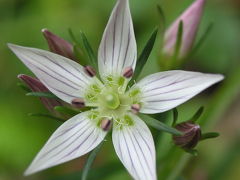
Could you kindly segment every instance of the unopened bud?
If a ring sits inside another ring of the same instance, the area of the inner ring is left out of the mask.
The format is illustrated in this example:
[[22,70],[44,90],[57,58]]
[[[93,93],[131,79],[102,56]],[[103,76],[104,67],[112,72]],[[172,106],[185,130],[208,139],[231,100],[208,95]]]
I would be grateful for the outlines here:
[[86,74],[90,76],[90,77],[94,77],[96,74],[96,72],[94,68],[90,66],[85,66],[84,69]]
[[184,56],[188,54],[191,49],[193,44],[196,37],[196,36],[200,22],[202,16],[204,4],[205,4],[205,0],[195,0],[195,1],[188,9],[184,11],[182,15],[180,15],[177,19],[170,27],[166,32],[164,36],[164,40],[163,53],[169,56],[173,56],[175,52],[175,47],[177,42],[179,25],[182,20],[183,23],[183,31],[181,45],[179,53],[179,58],[183,58]]
[[133,75],[133,71],[132,67],[126,67],[123,72],[123,76],[126,78],[131,78]]
[[137,114],[140,110],[141,107],[140,104],[133,104],[131,107],[131,109],[132,113]]
[[42,32],[46,40],[47,40],[50,51],[63,56],[73,60],[75,60],[75,57],[73,51],[73,46],[67,41],[59,37],[46,29],[43,29]]
[[[19,77],[18,78],[22,80],[33,92],[50,92],[45,85],[36,78],[31,77],[27,75],[22,74],[17,76]],[[56,113],[54,110],[54,107],[57,106],[61,106],[64,104],[58,100],[50,98],[46,98],[42,97],[40,99],[41,101],[47,109],[51,112]]]
[[85,103],[83,99],[79,98],[75,98],[77,99],[73,99],[71,103],[72,103],[73,107],[77,108],[81,108],[85,107]]
[[197,145],[201,138],[201,130],[199,125],[191,122],[185,122],[178,124],[175,128],[179,131],[183,133],[183,135],[179,136],[173,136],[173,140],[176,145],[182,147],[184,149],[191,149],[195,147]]
[[109,131],[111,129],[112,125],[112,120],[108,119],[109,118],[106,118],[102,119],[102,120],[100,125],[104,132],[105,131]]

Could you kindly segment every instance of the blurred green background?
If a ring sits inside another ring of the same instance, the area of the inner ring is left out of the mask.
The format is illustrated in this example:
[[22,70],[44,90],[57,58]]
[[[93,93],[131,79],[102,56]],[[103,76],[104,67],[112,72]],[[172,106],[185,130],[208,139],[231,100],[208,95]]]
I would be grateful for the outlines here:
[[[40,31],[43,28],[47,28],[65,39],[70,40],[67,28],[71,28],[78,36],[80,30],[85,32],[96,53],[104,28],[116,0],[12,0],[0,0],[0,180],[15,180],[26,179],[47,180],[54,179],[59,180],[80,179],[79,172],[84,163],[84,157],[50,169],[29,177],[22,177],[23,172],[41,147],[51,134],[61,123],[45,118],[30,117],[26,114],[33,112],[46,112],[39,100],[33,97],[26,97],[23,91],[16,85],[19,81],[16,77],[20,73],[31,74],[27,69],[10,51],[5,44],[9,42],[21,45],[47,49],[47,45]],[[207,109],[205,124],[206,130],[217,131],[221,133],[220,137],[216,139],[205,141],[198,145],[199,156],[192,158],[184,168],[178,179],[202,180],[209,179],[239,180],[240,175],[240,110],[240,65],[240,5],[239,0],[208,0],[198,35],[202,34],[209,24],[213,21],[214,25],[207,39],[186,68],[192,70],[215,73],[222,73],[226,75],[225,83],[219,85],[200,95],[183,105],[179,109],[181,120],[189,118],[201,105],[206,105]],[[193,0],[130,0],[131,8],[139,50],[141,50],[153,30],[160,22],[156,9],[157,4],[161,4],[166,16],[167,24],[171,23]],[[116,156],[110,139],[108,139],[96,160],[91,174],[105,173],[106,175],[91,179],[112,180],[131,179]],[[143,74],[147,74],[162,70],[156,65],[158,60],[157,55],[161,48],[157,41],[153,52]],[[158,151],[160,155],[168,152],[166,148],[164,152]],[[158,41],[162,39],[159,34]],[[102,168],[100,173],[98,168]]]

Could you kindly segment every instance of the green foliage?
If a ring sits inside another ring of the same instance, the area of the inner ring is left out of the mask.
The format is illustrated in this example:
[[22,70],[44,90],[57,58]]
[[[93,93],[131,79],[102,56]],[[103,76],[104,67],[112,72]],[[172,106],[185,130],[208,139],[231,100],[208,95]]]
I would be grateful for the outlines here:
[[59,98],[50,92],[30,92],[26,94],[26,96],[30,96],[39,97],[50,98],[57,99]]
[[182,135],[182,133],[177,130],[176,129],[169,126],[164,123],[160,122],[162,121],[157,120],[152,117],[151,117],[147,115],[142,114],[138,115],[140,116],[142,120],[144,120],[145,123],[152,127],[157,129],[161,131],[167,132],[175,135]]
[[83,169],[82,173],[82,177],[81,180],[87,180],[88,175],[91,167],[95,159],[103,144],[103,142],[97,146],[90,154],[88,157]]
[[67,120],[57,117],[53,116],[53,115],[42,113],[30,113],[27,115],[37,117],[44,117],[55,120],[62,122],[65,122]]
[[136,80],[140,74],[146,63],[150,55],[150,54],[152,51],[157,35],[158,29],[155,29],[153,33],[152,33],[143,50],[142,51],[142,52],[137,60],[135,71],[131,81],[129,84],[131,85],[135,82],[133,81]]

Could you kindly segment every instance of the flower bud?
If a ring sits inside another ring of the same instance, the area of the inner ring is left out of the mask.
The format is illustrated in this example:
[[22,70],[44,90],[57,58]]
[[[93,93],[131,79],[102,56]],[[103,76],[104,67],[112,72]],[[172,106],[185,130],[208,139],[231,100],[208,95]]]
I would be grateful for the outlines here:
[[175,128],[184,134],[180,136],[173,136],[173,140],[176,145],[182,147],[184,149],[191,149],[195,147],[198,143],[201,138],[201,131],[200,126],[191,122],[185,122],[178,124]]
[[168,56],[173,56],[175,52],[175,47],[177,42],[178,30],[179,25],[182,20],[183,24],[183,31],[181,45],[179,53],[179,58],[184,58],[190,51],[193,45],[198,29],[202,15],[205,2],[205,0],[195,0],[195,2],[179,17],[177,19],[169,28],[166,32],[164,36],[163,54],[167,55]]
[[67,41],[59,37],[46,29],[43,29],[42,32],[46,40],[47,40],[50,51],[63,56],[73,60],[75,60],[74,54],[73,51],[73,46]]
[[[38,80],[38,79],[31,77],[30,76],[21,74],[22,75],[18,75],[18,78],[22,80],[33,92],[50,92],[45,85]],[[41,97],[40,99],[41,101],[47,109],[51,112],[56,114],[55,110],[54,109],[55,106],[61,106],[64,104],[59,101],[55,99],[53,99]]]

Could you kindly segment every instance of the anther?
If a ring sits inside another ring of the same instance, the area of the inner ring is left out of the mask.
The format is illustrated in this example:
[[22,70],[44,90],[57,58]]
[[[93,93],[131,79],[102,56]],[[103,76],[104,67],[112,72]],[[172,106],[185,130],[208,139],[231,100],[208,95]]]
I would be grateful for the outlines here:
[[131,107],[131,109],[132,113],[137,114],[140,110],[141,107],[140,104],[133,104]]
[[94,77],[96,74],[96,72],[94,68],[90,66],[85,66],[84,69],[86,74],[90,76],[90,77]]
[[108,119],[109,118],[105,118],[103,119],[102,120],[100,126],[103,130],[104,131],[109,131],[111,129],[112,125],[112,120]]
[[85,107],[85,103],[83,99],[79,98],[75,98],[77,99],[73,99],[71,103],[72,103],[73,107],[80,108],[81,108]]
[[133,75],[133,71],[132,67],[126,67],[123,72],[123,76],[126,78],[131,78]]

